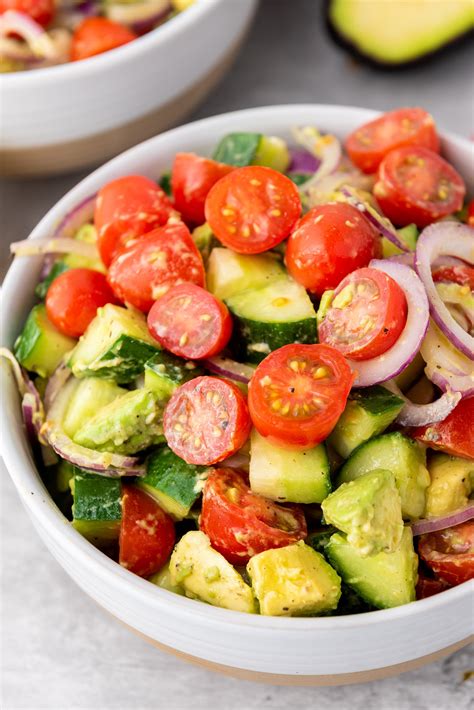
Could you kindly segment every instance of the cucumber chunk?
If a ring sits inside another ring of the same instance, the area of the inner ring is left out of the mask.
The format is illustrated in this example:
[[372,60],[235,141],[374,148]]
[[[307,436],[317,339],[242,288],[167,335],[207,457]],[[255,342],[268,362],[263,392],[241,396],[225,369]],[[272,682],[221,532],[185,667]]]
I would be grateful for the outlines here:
[[200,495],[210,468],[189,464],[179,457],[167,446],[163,446],[149,456],[147,463],[147,475],[139,480],[137,484],[156,500],[162,508],[176,520],[183,520],[189,513],[191,508]]
[[474,486],[474,461],[440,453],[434,453],[430,459],[428,468],[431,478],[431,482],[427,490],[426,511],[426,517],[443,516],[467,505]]
[[71,484],[74,502],[73,507],[73,527],[97,547],[105,547],[118,539],[122,514],[121,501],[121,484],[120,479],[107,478],[99,475],[86,473],[76,468]]
[[395,419],[404,405],[404,401],[383,387],[378,385],[361,390],[352,391],[342,414],[329,438],[330,445],[344,458],[348,458],[354,449],[367,440],[382,433]]
[[270,499],[282,502],[291,502],[308,504],[315,503],[321,503],[331,491],[329,464],[325,446],[322,444],[312,449],[303,451],[278,446],[261,435],[254,429],[251,434],[250,477],[250,486],[254,492]]
[[73,394],[67,409],[63,424],[63,428],[66,434],[72,438],[75,434],[84,424],[95,416],[99,410],[127,392],[125,389],[120,387],[113,382],[96,378],[86,378],[81,380]]
[[383,434],[368,441],[358,447],[344,465],[339,473],[339,484],[353,480],[366,473],[375,469],[380,468],[391,471],[394,475],[401,499],[403,519],[417,519],[424,514],[426,499],[426,490],[430,482],[430,478],[426,465],[426,452],[418,443],[408,438],[399,432],[393,432],[388,434]]
[[104,308],[99,308],[96,315],[72,352],[68,363],[76,377],[99,377],[114,380],[119,383],[129,383],[143,371],[145,362],[151,358],[160,347],[149,333],[145,317],[141,313],[108,303]]
[[193,362],[184,360],[164,351],[159,351],[149,360],[145,364],[145,388],[154,392],[158,398],[164,400],[169,399],[177,387],[193,378],[201,375],[204,371]]
[[283,548],[267,550],[252,557],[246,567],[252,583],[252,587],[260,605],[261,615],[289,616],[321,614],[336,609],[341,593],[341,581],[337,573],[326,561],[323,556],[302,541]]
[[259,289],[249,290],[227,299],[226,303],[234,318],[234,331],[231,346],[234,350],[238,359],[251,362],[259,362],[271,352],[286,344],[295,343],[315,343],[317,339],[316,314],[306,290],[299,284],[288,278],[282,278],[267,286]]
[[75,434],[73,439],[76,444],[99,451],[117,453],[127,455],[136,453],[153,445],[164,441],[161,419],[162,412],[154,395],[146,389],[138,389],[126,393],[99,410],[96,415],[87,421],[83,425]]
[[14,352],[16,358],[25,369],[35,372],[44,378],[50,377],[65,355],[74,348],[76,341],[64,335],[49,321],[44,304],[37,304],[31,311],[27,319],[23,330],[15,343]]
[[199,599],[215,606],[250,613],[257,613],[256,604],[252,590],[244,581],[242,577],[224,557],[211,547],[210,540],[202,531],[190,531],[183,536],[176,546],[170,560],[170,579],[172,584],[180,586],[184,589],[186,596]]
[[377,608],[390,608],[405,604],[415,600],[415,586],[417,579],[418,558],[414,550],[412,534],[410,527],[405,527],[403,533],[400,545],[396,551],[391,553],[384,552],[368,557],[362,557],[359,551],[351,545],[344,536],[338,533],[332,536],[325,550],[329,560],[340,575],[343,581],[368,603]]
[[221,300],[225,300],[243,291],[262,287],[272,283],[286,274],[280,261],[270,255],[240,255],[229,249],[218,247],[213,249],[210,255],[207,267],[206,280],[208,290]]
[[400,496],[397,489],[394,476],[390,471],[378,469],[362,475],[353,481],[343,484],[323,501],[322,506],[325,522],[334,526],[346,534],[348,542],[356,548],[361,556],[365,557],[382,551],[393,552],[399,547],[403,531],[403,523]]

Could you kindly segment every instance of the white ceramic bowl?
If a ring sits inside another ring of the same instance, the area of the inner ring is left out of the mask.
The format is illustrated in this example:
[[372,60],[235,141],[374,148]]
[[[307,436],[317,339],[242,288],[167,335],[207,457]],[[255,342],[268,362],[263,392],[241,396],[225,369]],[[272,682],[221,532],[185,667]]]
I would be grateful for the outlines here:
[[[134,630],[156,643],[207,665],[237,675],[281,683],[334,684],[364,680],[402,671],[466,645],[472,623],[472,583],[466,583],[428,599],[397,608],[353,616],[318,618],[272,618],[227,611],[181,597],[160,589],[125,570],[98,551],[75,531],[56,508],[45,490],[30,453],[21,421],[16,390],[8,369],[2,367],[0,375],[4,396],[2,423],[3,455],[8,469],[34,525],[54,556],[76,582],[103,607]],[[32,233],[31,238],[46,237],[66,212],[109,180],[128,173],[141,173],[155,178],[168,167],[177,151],[196,151],[203,154],[209,153],[219,138],[229,131],[254,130],[289,137],[289,127],[296,124],[312,124],[341,137],[376,114],[367,110],[335,106],[308,105],[259,108],[218,116],[181,127],[143,143],[111,161],[88,177],[66,195],[44,218]],[[9,271],[3,287],[2,334],[3,345],[11,346],[34,299],[33,291],[40,266],[40,259],[17,259]],[[469,181],[470,191],[474,189],[473,176],[468,174],[473,164],[473,147],[466,141],[451,135],[443,135],[443,151]]]
[[146,35],[122,47],[87,60],[43,69],[0,75],[0,175],[43,175],[63,172],[99,164],[129,147],[178,123],[206,96],[229,68],[243,40],[258,0],[196,0],[196,4]]

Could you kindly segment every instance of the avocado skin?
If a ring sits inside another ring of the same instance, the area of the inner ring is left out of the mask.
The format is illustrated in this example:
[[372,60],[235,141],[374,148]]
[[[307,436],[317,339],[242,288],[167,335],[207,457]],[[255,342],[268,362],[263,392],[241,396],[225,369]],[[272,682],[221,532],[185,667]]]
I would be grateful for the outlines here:
[[348,38],[339,33],[337,26],[332,23],[330,9],[333,0],[324,0],[324,20],[327,32],[335,44],[350,54],[354,59],[386,72],[391,72],[403,69],[407,69],[427,63],[431,60],[446,56],[456,50],[462,45],[467,45],[474,36],[474,29],[468,29],[462,34],[436,49],[404,62],[396,63],[382,60],[361,52]]

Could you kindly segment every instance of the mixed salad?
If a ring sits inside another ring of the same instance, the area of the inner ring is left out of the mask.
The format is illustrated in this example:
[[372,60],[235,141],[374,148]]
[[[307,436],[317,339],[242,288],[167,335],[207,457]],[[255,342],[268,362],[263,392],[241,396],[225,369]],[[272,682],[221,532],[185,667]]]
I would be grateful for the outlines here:
[[87,0],[0,0],[0,73],[13,72],[47,67],[88,58],[121,46],[154,29],[178,13],[188,8],[196,0]]
[[224,608],[267,615],[347,614],[402,605],[474,578],[474,502],[470,499],[474,475],[474,204],[466,205],[464,180],[440,154],[435,122],[422,108],[391,111],[351,133],[343,147],[336,137],[306,126],[294,130],[294,148],[281,139],[252,132],[223,136],[212,158],[181,152],[158,184],[146,176],[128,175],[109,182],[69,213],[49,239],[18,242],[11,249],[18,256],[45,255],[37,299],[11,352],[1,350],[17,378],[26,429],[41,464],[43,479],[57,504],[79,532],[125,568],[165,589]]

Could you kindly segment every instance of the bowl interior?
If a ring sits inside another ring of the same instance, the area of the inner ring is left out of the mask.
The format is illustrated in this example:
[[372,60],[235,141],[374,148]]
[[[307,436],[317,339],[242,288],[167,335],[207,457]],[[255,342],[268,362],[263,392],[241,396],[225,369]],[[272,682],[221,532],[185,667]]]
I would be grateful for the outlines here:
[[[416,614],[418,609],[439,609],[469,595],[468,585],[461,585],[436,596],[407,606],[353,616],[320,618],[279,618],[252,616],[213,607],[181,597],[157,588],[125,570],[102,554],[70,526],[49,497],[37,471],[23,429],[16,390],[8,368],[1,366],[0,371],[0,384],[3,395],[4,413],[1,424],[2,454],[12,478],[28,510],[39,526],[60,544],[68,548],[68,553],[88,567],[90,573],[107,580],[116,588],[123,586],[140,598],[147,597],[147,602],[165,612],[171,602],[186,614],[205,616],[211,624],[213,619],[252,627],[312,629],[317,624],[319,628],[340,628],[375,623],[384,619]],[[204,155],[209,154],[222,136],[231,131],[258,131],[290,138],[291,127],[297,125],[314,125],[324,132],[331,132],[342,138],[359,125],[375,116],[376,112],[358,108],[310,105],[290,105],[246,110],[214,117],[183,126],[149,140],[127,151],[92,173],[62,198],[47,214],[32,232],[31,238],[43,238],[51,234],[63,216],[86,197],[96,192],[101,185],[121,175],[139,173],[156,178],[171,165],[177,151],[193,151]],[[7,274],[2,291],[1,344],[10,348],[34,300],[34,289],[41,266],[41,258],[15,259]],[[451,135],[443,134],[443,153],[466,178],[470,193],[474,192],[474,147],[467,141]]]

